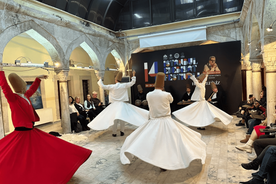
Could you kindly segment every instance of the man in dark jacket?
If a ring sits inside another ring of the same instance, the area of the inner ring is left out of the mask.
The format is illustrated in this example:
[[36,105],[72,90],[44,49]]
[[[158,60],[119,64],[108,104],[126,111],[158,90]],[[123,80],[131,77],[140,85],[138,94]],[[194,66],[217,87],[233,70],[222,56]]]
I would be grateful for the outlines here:
[[74,106],[75,106],[79,113],[84,119],[84,121],[81,121],[83,131],[84,130],[90,130],[90,128],[86,125],[90,122],[86,121],[87,113],[87,112],[84,108],[82,104],[80,104],[80,97],[75,97],[75,102]]
[[181,100],[184,102],[185,101],[191,101],[191,95],[192,97],[191,89],[189,84],[186,84],[186,92],[183,96]]
[[97,115],[103,110],[103,104],[97,97],[97,93],[98,92],[94,91],[92,93],[92,99],[91,99],[94,104],[95,108],[96,109],[93,108],[94,113]]
[[223,92],[222,90],[218,90],[218,89],[214,82],[211,82],[212,93],[210,95],[207,101],[209,102],[220,109],[222,109],[223,103]]

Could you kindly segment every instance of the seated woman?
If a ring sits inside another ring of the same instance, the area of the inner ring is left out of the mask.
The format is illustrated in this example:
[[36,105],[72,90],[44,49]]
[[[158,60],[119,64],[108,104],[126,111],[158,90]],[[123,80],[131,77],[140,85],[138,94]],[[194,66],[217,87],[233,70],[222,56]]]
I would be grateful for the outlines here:
[[252,153],[252,146],[255,140],[259,138],[260,136],[266,134],[261,132],[260,133],[260,129],[264,129],[268,126],[261,125],[257,125],[259,126],[255,126],[254,129],[251,134],[249,139],[246,143],[245,145],[240,146],[236,146],[237,149],[242,151],[246,151],[248,153]]
[[[80,114],[76,108],[75,107],[73,101],[74,103],[74,100],[72,96],[69,96],[69,110],[71,122],[71,131],[79,132],[83,130],[83,127],[85,127],[85,120],[86,118]],[[77,122],[78,120],[81,124],[81,128],[79,130],[78,122]]]
[[91,98],[91,95],[89,94],[87,94],[87,97],[85,101],[84,102],[84,106],[85,110],[87,110],[88,117],[90,118],[90,122],[91,121],[97,116],[96,112],[96,108]]

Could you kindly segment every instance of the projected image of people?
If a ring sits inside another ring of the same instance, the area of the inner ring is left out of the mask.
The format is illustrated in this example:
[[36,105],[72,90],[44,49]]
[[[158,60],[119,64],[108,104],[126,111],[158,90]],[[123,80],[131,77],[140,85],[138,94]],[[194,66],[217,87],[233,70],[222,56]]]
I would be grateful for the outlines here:
[[214,74],[220,74],[221,72],[216,62],[216,58],[215,56],[211,56],[209,57],[209,61],[208,63],[204,65],[204,69],[203,73],[207,74],[205,73],[209,72],[209,75]]

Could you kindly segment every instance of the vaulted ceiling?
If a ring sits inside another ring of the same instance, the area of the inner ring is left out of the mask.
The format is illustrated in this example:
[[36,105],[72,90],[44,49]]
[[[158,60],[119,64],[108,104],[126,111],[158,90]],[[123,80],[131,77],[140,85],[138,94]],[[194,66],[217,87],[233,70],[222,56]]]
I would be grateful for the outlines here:
[[243,0],[37,0],[39,1],[67,12],[115,31],[139,28],[185,20],[228,13],[236,12],[241,10],[243,4]]

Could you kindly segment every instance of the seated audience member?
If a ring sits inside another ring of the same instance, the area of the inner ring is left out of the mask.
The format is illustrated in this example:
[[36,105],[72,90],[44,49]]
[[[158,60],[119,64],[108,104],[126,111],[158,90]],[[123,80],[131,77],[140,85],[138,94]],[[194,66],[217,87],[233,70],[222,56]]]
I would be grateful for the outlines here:
[[262,91],[264,92],[263,95],[266,99],[267,94],[266,87],[264,86],[262,86]]
[[[81,124],[81,128],[82,126],[85,122],[85,117],[80,114],[79,113],[77,109],[75,108],[74,103],[73,105],[74,100],[72,96],[69,96],[69,110],[71,122],[71,131],[79,132],[82,130],[79,130],[78,122],[77,122],[78,120]],[[78,117],[75,120],[74,116]]]
[[181,100],[184,102],[187,101],[191,101],[191,96],[192,96],[190,84],[187,83],[186,86],[186,91],[183,96]]
[[266,109],[260,105],[260,101],[255,100],[254,107],[249,113],[250,119],[248,117],[248,131],[246,133],[246,138],[240,141],[242,143],[246,143],[248,140],[252,132],[254,127],[257,125],[261,124],[261,121],[265,119],[266,113]]
[[237,114],[236,112],[237,116],[237,117],[241,117],[243,119],[239,121],[240,122],[235,125],[238,126],[244,126],[247,122],[248,118],[250,117],[248,111],[252,108],[254,107],[254,99],[255,99],[253,95],[249,95],[249,99],[248,101],[244,101],[240,103],[239,110]]
[[92,94],[92,99],[91,99],[96,109],[95,110],[95,114],[98,115],[103,109],[103,104],[97,97],[98,93],[95,91],[93,91]]
[[264,107],[265,109],[266,107],[266,96],[263,94],[266,92],[262,91],[261,90],[260,97],[260,105]]
[[236,146],[237,149],[241,151],[247,151],[245,152],[250,153],[252,152],[252,148],[253,144],[256,139],[260,138],[261,135],[265,135],[265,133],[260,132],[260,129],[265,129],[267,127],[265,123],[264,125],[258,125],[254,127],[254,129],[251,134],[247,142],[246,143],[246,144],[240,146]]
[[248,106],[253,105],[254,101],[254,97],[252,93],[251,95],[250,93],[249,98],[248,100],[241,101],[239,105],[238,111],[235,113],[238,115],[242,113],[240,112],[246,108],[242,107],[244,105],[250,105]]
[[91,98],[91,95],[89,94],[87,94],[87,97],[85,101],[84,102],[84,107],[87,112],[88,116],[90,118],[90,122],[91,121],[95,118],[97,114],[95,112],[96,108]]
[[[239,182],[242,184],[275,184],[276,182],[276,146],[269,146],[262,157],[260,157],[259,162],[261,162],[260,165],[259,171],[255,173],[252,173],[253,178],[250,180],[246,182]],[[264,180],[266,179],[267,181],[265,182]],[[255,166],[254,170],[256,168]]]
[[143,89],[141,85],[139,85],[141,84],[137,85],[138,94],[137,94],[135,102],[135,105],[144,109],[147,109],[148,108],[148,104],[146,99],[146,95],[143,91]]
[[211,103],[215,106],[219,108],[220,109],[222,109],[223,101],[223,92],[222,90],[218,90],[218,89],[214,82],[211,82],[211,86],[212,92],[209,97],[207,101]]
[[[75,97],[75,104],[74,104],[76,109],[78,110],[79,114],[85,118],[87,117],[87,112],[84,108],[82,104],[80,104],[80,97]],[[80,121],[82,124],[83,122],[82,126],[82,130],[84,131],[86,130],[90,130],[90,128],[86,125],[90,122],[84,121]]]
[[[273,145],[268,145],[259,153],[255,159],[248,163],[242,163],[241,165],[244,169],[249,170],[258,170],[259,166],[260,166],[264,157],[265,153],[268,149],[269,148],[272,146],[276,146],[275,144],[271,144]],[[261,140],[260,138],[259,140]]]

